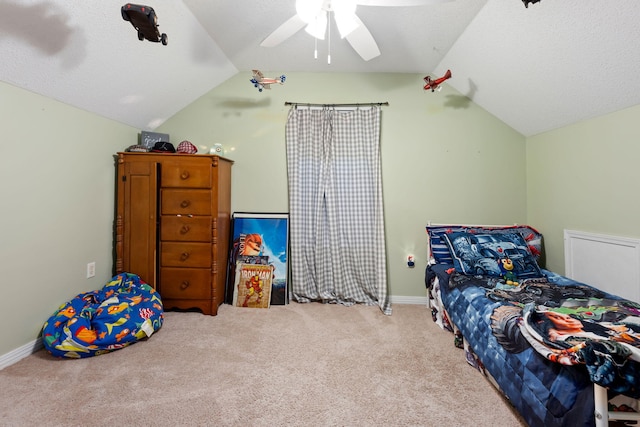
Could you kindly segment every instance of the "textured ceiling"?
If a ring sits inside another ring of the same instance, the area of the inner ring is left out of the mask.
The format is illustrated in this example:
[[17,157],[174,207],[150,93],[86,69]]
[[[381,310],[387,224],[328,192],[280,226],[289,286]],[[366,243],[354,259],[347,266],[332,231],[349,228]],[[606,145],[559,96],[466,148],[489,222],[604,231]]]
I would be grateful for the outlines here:
[[122,19],[120,8],[125,3],[108,0],[85,2],[61,0],[0,0],[0,80],[142,129],[152,129],[238,71],[180,0],[155,1],[161,30],[169,35],[169,44],[163,47],[160,43],[140,42],[132,25]]
[[[250,70],[254,68],[276,71],[359,72],[394,72],[423,73],[432,71],[485,4],[487,0],[459,0],[418,7],[392,7],[358,6],[356,13],[371,32],[379,47],[381,55],[369,61],[363,61],[345,40],[341,39],[332,19],[331,43],[327,40],[318,42],[318,60],[314,59],[314,38],[302,30],[278,46],[271,48],[259,47],[261,41],[280,25],[295,14],[295,0],[275,0],[259,2],[252,0],[184,0],[186,4],[234,65],[241,70]],[[330,44],[332,63],[328,65],[326,59]],[[236,23],[230,30],[230,22]]]
[[455,75],[447,83],[524,135],[528,136],[635,105],[640,104],[640,3],[636,0],[542,0],[525,8],[521,0],[456,0],[428,6],[403,7],[358,6],[357,13],[378,43],[382,55],[366,62],[332,29],[331,64],[326,64],[327,41],[318,43],[319,59],[313,59],[314,40],[302,30],[275,48],[259,47],[261,41],[295,13],[294,0],[150,0],[146,3],[156,9],[160,30],[168,34],[169,45],[139,41],[131,24],[121,19],[120,8],[125,2],[70,2],[66,0],[0,0],[0,80],[142,129],[153,129],[190,103],[234,75],[255,68],[276,72],[401,72],[439,75],[449,68]]

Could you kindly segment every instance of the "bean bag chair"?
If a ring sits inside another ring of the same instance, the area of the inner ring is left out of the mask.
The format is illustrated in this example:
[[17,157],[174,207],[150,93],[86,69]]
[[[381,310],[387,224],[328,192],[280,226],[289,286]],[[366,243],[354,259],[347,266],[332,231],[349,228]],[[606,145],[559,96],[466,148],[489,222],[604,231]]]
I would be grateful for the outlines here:
[[163,325],[163,305],[159,294],[150,286],[142,281],[139,276],[129,273],[123,273],[116,276],[100,290],[80,294],[61,306],[45,323],[43,329],[43,343],[47,351],[56,357],[67,358],[82,358],[94,356],[120,349],[150,336]]

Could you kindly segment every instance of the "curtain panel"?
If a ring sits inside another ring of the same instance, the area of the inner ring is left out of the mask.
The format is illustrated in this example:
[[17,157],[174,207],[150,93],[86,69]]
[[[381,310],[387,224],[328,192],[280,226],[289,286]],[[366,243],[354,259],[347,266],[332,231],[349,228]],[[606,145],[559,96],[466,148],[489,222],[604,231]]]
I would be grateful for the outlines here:
[[287,164],[288,170],[291,250],[292,296],[295,301],[302,302],[317,301],[350,305],[360,303],[379,306],[385,314],[391,314],[387,282],[380,149],[380,124],[381,110],[379,106],[349,110],[339,110],[334,108],[312,109],[291,108],[286,125]]

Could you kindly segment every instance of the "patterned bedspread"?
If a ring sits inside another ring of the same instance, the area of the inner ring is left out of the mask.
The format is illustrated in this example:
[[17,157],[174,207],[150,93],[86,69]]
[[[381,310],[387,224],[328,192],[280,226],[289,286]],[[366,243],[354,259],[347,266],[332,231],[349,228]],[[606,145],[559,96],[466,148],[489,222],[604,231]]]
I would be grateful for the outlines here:
[[[585,364],[592,381],[609,389],[636,398],[640,397],[640,339],[640,305],[624,299],[611,299],[595,289],[576,285],[562,286],[552,283],[530,283],[517,292],[517,299],[527,295],[534,301],[524,304],[515,302],[513,307],[503,306],[498,308],[494,314],[494,333],[500,333],[503,323],[500,312],[515,311],[518,330],[531,346],[542,355],[548,359],[561,364],[572,365]],[[546,293],[559,297],[548,301],[539,301]],[[513,336],[510,341],[515,341],[519,337]]]
[[[637,362],[639,305],[547,271],[547,279],[528,280],[515,287],[502,284],[497,278],[461,275],[450,270],[451,266],[437,264],[427,268],[427,287],[433,277],[438,276],[439,292],[445,314],[437,313],[438,322],[445,322],[449,319],[460,330],[470,348],[493,379],[530,426],[594,426],[593,381],[606,386],[613,390],[633,396],[638,394],[640,379]],[[575,329],[562,329],[562,321]]]

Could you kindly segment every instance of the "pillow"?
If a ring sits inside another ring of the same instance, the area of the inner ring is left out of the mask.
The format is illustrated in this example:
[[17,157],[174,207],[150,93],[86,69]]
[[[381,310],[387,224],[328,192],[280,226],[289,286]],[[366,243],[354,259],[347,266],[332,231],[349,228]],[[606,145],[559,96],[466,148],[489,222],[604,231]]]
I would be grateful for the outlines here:
[[529,250],[537,263],[540,263],[542,252],[542,241],[543,237],[542,234],[532,227],[524,225],[514,225],[516,226],[498,227],[484,227],[476,229],[480,230],[484,233],[494,234],[511,233],[516,232],[522,236]]
[[541,263],[542,247],[542,234],[532,227],[525,225],[503,226],[498,227],[451,225],[439,225],[437,226],[427,226],[426,228],[429,239],[430,256],[437,263],[453,264],[453,260],[448,246],[443,237],[446,234],[457,232],[500,234],[517,232],[523,237],[530,251],[537,263]]
[[436,263],[449,264],[453,264],[453,260],[451,254],[443,236],[448,233],[471,230],[473,227],[457,225],[441,225],[437,226],[427,226],[426,228],[429,240],[430,257],[434,259]]
[[544,277],[526,242],[520,233],[514,232],[489,233],[481,230],[474,230],[474,233],[462,231],[444,234],[444,240],[451,252],[454,266],[458,272],[471,275],[479,274],[500,277],[504,275],[500,267],[501,260],[508,257],[513,261],[514,268],[513,272],[519,280]]

